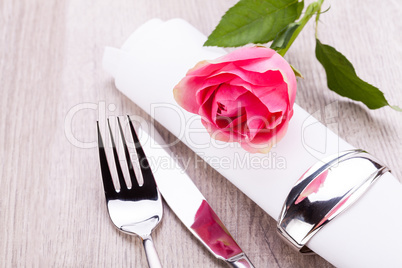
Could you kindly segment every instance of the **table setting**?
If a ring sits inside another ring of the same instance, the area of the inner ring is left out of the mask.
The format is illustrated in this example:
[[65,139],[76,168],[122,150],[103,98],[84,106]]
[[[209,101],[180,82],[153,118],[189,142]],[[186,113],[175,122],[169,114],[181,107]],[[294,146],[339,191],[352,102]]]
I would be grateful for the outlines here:
[[[154,3],[136,1],[85,3],[70,1],[42,4],[39,0],[33,3],[7,3],[3,5],[4,20],[2,78],[5,88],[2,108],[3,128],[0,138],[3,142],[1,204],[1,267],[228,267],[399,267],[402,263],[399,242],[402,237],[401,141],[400,137],[402,96],[397,82],[402,70],[398,64],[402,57],[396,19],[402,12],[402,6],[395,1],[390,6],[373,2],[284,1],[272,6],[269,0],[258,3],[249,0],[216,2],[169,1]],[[260,18],[263,8],[265,24],[256,27],[253,16]],[[260,34],[267,25],[273,25],[264,34]]]

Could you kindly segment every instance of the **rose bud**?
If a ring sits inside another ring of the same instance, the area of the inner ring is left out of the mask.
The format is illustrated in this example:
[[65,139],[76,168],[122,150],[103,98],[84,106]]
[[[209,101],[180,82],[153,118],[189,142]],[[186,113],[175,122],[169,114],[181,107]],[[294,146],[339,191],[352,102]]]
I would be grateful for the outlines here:
[[243,47],[214,60],[200,62],[193,68],[188,71],[186,75],[174,88],[174,97],[178,104],[191,113],[200,115],[203,124],[213,139],[228,142],[238,142],[246,150],[253,153],[266,153],[285,135],[289,121],[293,114],[293,106],[295,99],[297,86],[295,74],[287,61],[272,49],[263,47]]

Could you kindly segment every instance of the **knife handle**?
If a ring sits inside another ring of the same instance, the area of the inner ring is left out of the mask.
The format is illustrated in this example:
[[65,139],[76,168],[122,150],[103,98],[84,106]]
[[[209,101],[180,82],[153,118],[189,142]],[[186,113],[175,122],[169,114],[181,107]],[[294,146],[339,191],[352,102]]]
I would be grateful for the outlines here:
[[230,267],[237,268],[254,268],[254,266],[248,258],[245,253],[241,253],[231,258],[226,261],[229,265]]

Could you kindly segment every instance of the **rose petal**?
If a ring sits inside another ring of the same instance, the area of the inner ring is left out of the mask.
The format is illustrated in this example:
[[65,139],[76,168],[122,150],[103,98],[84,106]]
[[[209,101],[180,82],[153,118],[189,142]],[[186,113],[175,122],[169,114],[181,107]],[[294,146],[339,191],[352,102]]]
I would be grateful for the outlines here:
[[280,78],[278,75],[274,75],[271,77],[272,72],[279,72],[277,71],[267,71],[267,72],[263,74],[254,72],[251,72],[234,67],[233,64],[227,64],[218,72],[214,75],[228,74],[232,74],[237,76],[240,79],[250,84],[260,86],[273,86],[283,82],[285,80],[282,76],[282,74]]
[[200,90],[204,88],[209,87],[215,85],[221,85],[219,84],[227,83],[237,77],[236,75],[229,73],[217,73],[207,77],[193,77],[196,79],[193,81],[199,81],[198,86]]
[[220,85],[215,85],[199,90],[196,94],[196,99],[197,103],[201,106],[202,105],[208,100],[209,100],[212,95],[219,86]]
[[277,78],[271,79],[274,81],[273,86],[256,86],[252,85],[245,81],[239,78],[236,78],[230,81],[230,84],[243,87],[253,92],[257,97],[261,99],[261,102],[265,104],[270,112],[274,113],[279,112],[284,112],[288,110],[289,104],[288,99],[289,101],[288,94],[288,86],[283,80],[279,82],[277,79],[283,75],[278,71],[274,71],[270,73]]
[[212,123],[215,121],[211,119],[213,114],[212,112],[212,108],[214,97],[214,96],[216,93],[216,91],[213,91],[213,92],[207,101],[204,102],[199,108],[198,112],[197,112],[203,119],[208,121]]
[[[271,88],[273,89],[279,85],[284,83],[284,80],[282,76],[279,71],[272,71],[274,72],[267,73],[265,79],[267,80],[265,80],[263,85],[259,84],[254,84],[247,81],[238,76],[236,76],[231,80],[228,82],[232,85],[240,86],[244,87],[250,91],[252,91],[255,89],[266,89]],[[269,78],[270,73],[276,77]],[[262,74],[257,74],[260,75]]]
[[274,50],[268,48],[260,47],[243,47],[225,55],[214,60],[210,60],[201,62],[196,65],[196,66],[189,70],[187,74],[197,76],[201,75],[203,76],[208,75],[215,70],[221,67],[227,63],[242,61],[249,61],[254,59],[265,58],[269,58],[276,53]]
[[297,83],[296,78],[292,69],[289,66],[290,71],[288,70],[283,71],[285,72],[280,71],[284,74],[284,79],[288,86],[289,101],[290,107],[294,107],[293,106],[295,102],[297,87]]
[[226,101],[224,100],[234,101],[238,99],[239,97],[248,92],[244,87],[234,86],[233,86],[229,84],[221,84],[219,88],[218,87],[216,95],[215,97],[217,101]]
[[287,111],[289,106],[288,97],[287,84],[283,84],[278,86],[272,90],[264,90],[258,89],[260,90],[254,90],[255,95],[259,98],[261,102],[265,104],[268,109],[271,113],[285,112]]
[[253,144],[249,142],[244,142],[240,143],[242,148],[247,151],[251,153],[257,153],[266,154],[272,149],[273,145],[271,144],[258,144],[260,145]]
[[204,126],[211,137],[217,140],[225,142],[232,142],[238,138],[236,135],[231,132],[226,131],[225,129],[221,129],[216,126],[216,125],[209,122],[203,119],[201,121]]
[[[245,138],[247,133],[247,124],[246,126],[247,120],[247,114],[243,111],[242,111],[240,116],[236,117],[229,125],[227,125],[225,129],[229,131],[234,132],[240,135],[239,138]],[[243,107],[242,110],[245,110]]]
[[293,105],[295,98],[297,86],[297,82],[294,73],[289,64],[282,56],[276,53],[271,56],[269,60],[256,60],[248,62],[248,64],[243,64],[239,65],[242,69],[253,72],[259,72],[263,73],[269,70],[278,70],[282,73],[284,81],[288,84],[289,90],[289,102]]
[[241,61],[254,59],[261,58],[269,58],[276,54],[277,53],[273,50],[269,48],[263,47],[243,47],[241,48],[236,50],[212,61],[208,61],[213,63],[232,62]]
[[175,99],[178,104],[186,110],[192,113],[197,113],[199,108],[199,104],[197,103],[196,96],[197,88],[193,81],[193,78],[191,77],[186,76],[177,84],[173,90],[174,99]]
[[275,129],[264,129],[259,132],[254,138],[251,143],[260,144],[266,144],[270,143],[275,144],[279,142],[284,136],[286,133],[288,127],[289,119],[286,119],[281,122]]
[[213,121],[217,121],[216,120],[217,115],[221,115],[221,111],[225,111],[228,112],[229,116],[233,116],[233,113],[237,112],[242,106],[241,102],[236,101],[237,99],[248,91],[242,87],[232,86],[225,84],[221,84],[216,91],[212,104],[212,108],[211,117]]
[[277,53],[274,53],[268,60],[266,59],[260,59],[247,62],[242,62],[241,64],[237,64],[238,66],[247,71],[253,72],[264,73],[270,70],[282,70],[289,66],[289,64],[282,56]]
[[[222,82],[229,81],[234,78],[232,74],[226,77],[224,75],[214,78],[207,79],[204,77],[199,77],[187,76],[178,83],[173,90],[174,96],[177,102],[182,106],[187,110],[191,112],[195,109],[194,107],[201,105],[203,101],[197,96],[199,93],[201,91],[212,86],[221,84]],[[202,96],[206,97],[205,95]],[[203,93],[206,94],[206,92]]]
[[245,108],[247,116],[248,139],[252,140],[261,128],[265,126],[267,116],[270,114],[266,106],[251,92],[247,92],[238,98],[238,102],[240,102]]

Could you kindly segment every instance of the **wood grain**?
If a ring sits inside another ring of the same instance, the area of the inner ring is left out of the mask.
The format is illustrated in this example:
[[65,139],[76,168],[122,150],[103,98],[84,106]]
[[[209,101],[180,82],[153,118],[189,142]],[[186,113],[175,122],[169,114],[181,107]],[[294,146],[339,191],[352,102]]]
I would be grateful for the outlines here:
[[[125,235],[112,228],[107,215],[100,176],[97,150],[79,148],[67,138],[69,129],[79,141],[92,142],[96,140],[95,123],[97,118],[112,115],[133,114],[146,115],[137,106],[117,91],[111,79],[101,68],[102,51],[106,45],[118,47],[139,25],[154,17],[165,19],[180,17],[188,21],[205,34],[209,34],[227,9],[237,1],[154,0],[89,1],[69,0],[50,1],[32,0],[2,0],[0,4],[0,77],[2,97],[0,101],[0,183],[0,267],[147,267],[141,243],[137,238]],[[321,16],[319,35],[322,42],[333,45],[350,59],[362,78],[380,87],[392,104],[402,105],[402,92],[399,80],[402,76],[401,22],[402,4],[396,1],[339,0],[331,3],[331,11]],[[360,104],[351,102],[327,90],[324,70],[314,58],[313,24],[310,23],[285,57],[307,77],[299,82],[297,103],[318,118],[354,146],[366,149],[388,164],[398,178],[402,178],[401,138],[402,126],[401,114],[387,108],[370,111]],[[302,256],[292,251],[276,234],[276,222],[251,201],[241,192],[211,168],[196,168],[202,161],[182,143],[172,149],[182,157],[190,160],[190,175],[235,238],[257,267],[332,267],[319,256]],[[166,205],[162,225],[155,231],[154,239],[164,267],[226,267],[224,263],[216,260],[189,233]],[[337,103],[335,120],[326,122],[325,108]],[[75,114],[70,124],[65,122],[71,109],[86,107]],[[159,126],[165,138],[173,140],[172,135]]]

